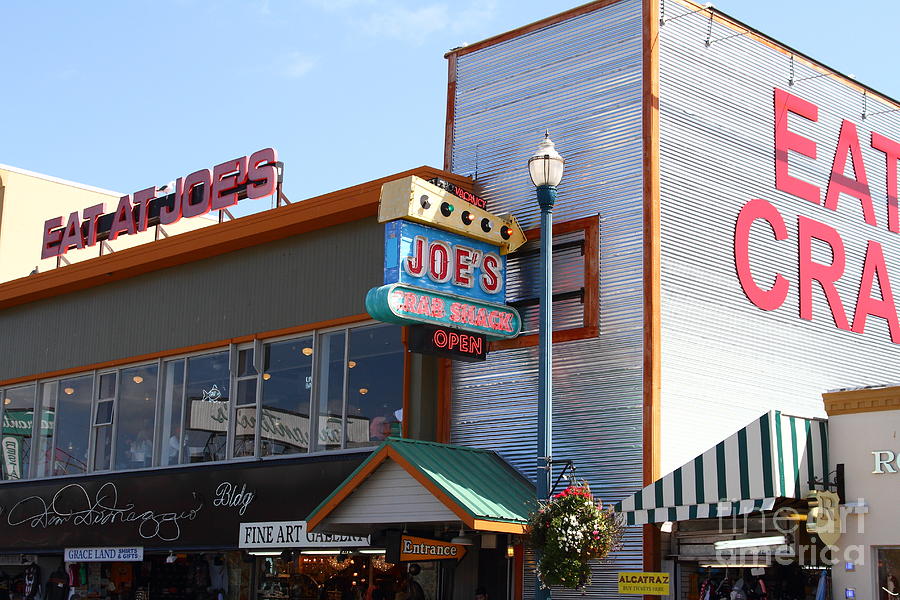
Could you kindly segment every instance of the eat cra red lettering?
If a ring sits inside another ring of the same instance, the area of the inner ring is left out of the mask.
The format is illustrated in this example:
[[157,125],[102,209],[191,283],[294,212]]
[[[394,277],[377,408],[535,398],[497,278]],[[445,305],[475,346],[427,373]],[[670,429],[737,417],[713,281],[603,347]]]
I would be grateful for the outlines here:
[[[883,154],[886,167],[885,188],[885,204],[876,208],[866,171],[857,126],[844,118],[837,133],[837,143],[823,199],[821,187],[792,173],[789,167],[789,157],[792,152],[816,161],[818,153],[817,142],[789,129],[789,115],[814,123],[818,122],[818,108],[815,104],[779,89],[774,89],[774,128],[775,188],[781,191],[836,212],[841,202],[845,211],[858,210],[864,222],[873,227],[885,226],[889,232],[900,233],[900,215],[898,211],[898,160],[900,156],[900,143],[873,131],[867,141],[872,148]],[[813,307],[813,281],[820,286],[837,328],[863,334],[869,315],[886,320],[892,342],[900,344],[900,326],[883,247],[878,241],[868,239],[854,313],[849,315],[835,285],[845,275],[846,251],[842,237],[834,227],[800,214],[797,218],[797,235],[798,271],[796,284],[799,294],[799,317],[812,321]],[[792,283],[783,274],[777,273],[773,283],[767,287],[754,280],[750,267],[750,228],[758,221],[766,223],[776,241],[787,241],[789,237],[785,220],[773,204],[763,199],[753,199],[742,208],[737,219],[734,242],[735,265],[742,289],[752,303],[763,310],[771,311],[783,306]],[[813,256],[813,245],[828,246],[832,256],[830,262],[818,261]],[[848,202],[858,202],[858,208],[853,206]]]

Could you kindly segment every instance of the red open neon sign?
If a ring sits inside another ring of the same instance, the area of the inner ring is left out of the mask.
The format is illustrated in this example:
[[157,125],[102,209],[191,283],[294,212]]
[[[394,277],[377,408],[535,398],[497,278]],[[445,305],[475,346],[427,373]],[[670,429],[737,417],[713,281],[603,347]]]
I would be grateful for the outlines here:
[[409,328],[408,348],[412,352],[427,354],[468,362],[484,361],[486,357],[487,345],[486,336],[449,328],[424,325],[414,325]]

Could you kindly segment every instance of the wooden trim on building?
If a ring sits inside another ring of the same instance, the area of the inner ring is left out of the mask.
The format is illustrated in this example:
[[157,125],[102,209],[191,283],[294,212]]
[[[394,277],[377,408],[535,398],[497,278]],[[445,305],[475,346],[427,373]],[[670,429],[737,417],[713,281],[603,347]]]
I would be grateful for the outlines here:
[[826,393],[822,395],[824,401],[826,413],[831,416],[883,411],[900,410],[900,386],[894,386],[881,388],[852,390]]
[[468,188],[472,186],[471,179],[430,167],[424,166],[309,199],[150,243],[144,244],[60,268],[0,284],[0,310],[6,308],[137,276],[143,274],[224,254],[230,252],[364,218],[375,218],[382,184],[411,175],[417,175],[425,179],[439,177]]
[[308,524],[310,531],[316,527],[388,459],[392,460],[402,468],[409,475],[424,487],[440,502],[449,510],[455,514],[466,527],[478,531],[487,531],[500,533],[523,534],[525,530],[524,524],[476,518],[451,498],[438,486],[413,465],[400,453],[389,446],[385,446],[377,452],[367,465],[358,472],[348,481],[344,483],[337,493],[310,518]]
[[370,460],[361,470],[354,474],[353,478],[340,487],[337,492],[328,501],[325,505],[315,511],[307,523],[309,530],[314,530],[327,515],[329,514],[381,465],[385,461],[390,457],[386,447],[374,455]]
[[540,20],[509,31],[463,47],[456,48],[448,52],[444,57],[460,56],[516,38],[538,30],[593,11],[601,9],[621,0],[595,0],[595,1]]
[[263,340],[285,336],[310,332],[314,330],[341,326],[372,319],[368,314],[358,314],[294,327],[268,331],[259,333],[220,340],[136,356],[132,356],[108,361],[14,378],[0,382],[0,387],[82,373],[149,361],[172,356],[182,355],[225,347],[231,344],[239,344],[253,341],[257,339]]
[[524,578],[525,574],[524,561],[524,543],[518,543],[514,545],[514,593],[513,600],[524,600]]
[[525,533],[527,528],[525,524],[479,519],[475,519],[472,526],[475,531],[481,531],[521,535]]
[[452,160],[452,151],[454,138],[455,102],[456,90],[457,60],[456,55],[452,54],[447,56],[448,64],[448,80],[446,106],[445,137],[444,146],[443,170],[450,171]]
[[[600,228],[599,217],[592,216],[554,224],[553,229],[554,236],[584,230],[584,288],[583,325],[577,328],[554,330],[552,335],[553,343],[565,342],[596,337],[599,335],[599,258]],[[529,347],[538,345],[540,335],[536,334],[519,335],[514,339],[493,341],[489,345],[489,351]],[[540,240],[541,233],[539,228],[525,232],[526,238],[530,241]]]
[[660,219],[659,126],[659,39],[657,5],[656,0],[644,0],[644,69],[643,116],[644,174],[643,189],[644,203],[643,212],[644,244],[644,355],[643,360],[644,400],[644,485],[649,484],[659,478],[660,352]]
[[[643,354],[643,483],[647,485],[658,479],[660,466],[661,351],[660,344],[661,313],[660,294],[660,184],[659,161],[659,29],[658,0],[643,0],[643,144],[644,148],[643,183],[643,270],[644,349]],[[652,525],[643,527],[643,562],[645,570],[655,572],[661,569],[660,531]],[[650,600],[653,596],[645,596],[645,600]]]

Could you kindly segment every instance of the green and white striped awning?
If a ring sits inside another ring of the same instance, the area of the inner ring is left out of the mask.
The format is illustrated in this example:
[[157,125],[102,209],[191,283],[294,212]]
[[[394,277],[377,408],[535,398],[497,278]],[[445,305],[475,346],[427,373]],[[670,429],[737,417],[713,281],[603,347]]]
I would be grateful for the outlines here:
[[810,490],[810,480],[823,480],[829,471],[827,421],[819,419],[809,419],[784,415],[777,411],[770,411],[715,446],[616,505],[616,511],[623,514],[628,524],[638,525],[647,523],[732,516],[771,509],[779,498],[803,498]]

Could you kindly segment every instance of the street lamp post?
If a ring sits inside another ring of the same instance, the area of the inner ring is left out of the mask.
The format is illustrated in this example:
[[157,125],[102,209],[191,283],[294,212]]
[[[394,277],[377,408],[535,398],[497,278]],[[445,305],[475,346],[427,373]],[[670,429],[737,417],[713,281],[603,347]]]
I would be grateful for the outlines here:
[[[552,248],[553,244],[552,227],[552,210],[557,197],[557,186],[561,180],[564,168],[564,160],[555,149],[547,131],[544,139],[528,163],[529,172],[534,185],[541,211],[541,235],[540,258],[541,283],[540,290],[539,351],[537,482],[537,501],[546,501],[550,493],[552,441]],[[541,590],[540,581],[536,581],[535,599],[549,598],[549,590]]]

